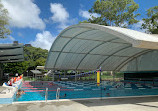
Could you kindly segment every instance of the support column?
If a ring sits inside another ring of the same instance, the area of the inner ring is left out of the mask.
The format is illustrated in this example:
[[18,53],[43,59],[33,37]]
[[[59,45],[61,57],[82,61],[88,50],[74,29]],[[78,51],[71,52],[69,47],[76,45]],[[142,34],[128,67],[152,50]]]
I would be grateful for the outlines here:
[[75,71],[76,72],[75,75],[75,82],[77,82],[77,72]]
[[51,71],[52,79],[53,83],[54,81],[54,71]]
[[113,78],[113,82],[114,80],[114,73],[115,72],[111,71],[111,75]]
[[97,71],[97,86],[100,86],[100,71],[101,70]]
[[97,79],[97,73],[95,71],[95,82]]
[[4,70],[0,69],[0,80],[2,80],[3,76],[3,71]]
[[2,80],[3,76],[3,71],[2,64],[0,64],[0,80]]

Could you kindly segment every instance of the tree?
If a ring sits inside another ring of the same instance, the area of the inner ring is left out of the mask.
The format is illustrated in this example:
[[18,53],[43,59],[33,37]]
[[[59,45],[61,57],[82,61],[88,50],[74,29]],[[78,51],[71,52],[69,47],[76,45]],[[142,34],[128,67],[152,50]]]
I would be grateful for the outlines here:
[[9,18],[7,9],[5,9],[1,3],[1,0],[0,1],[0,38],[6,38],[8,34],[9,36],[10,32],[10,31],[8,27],[9,23],[9,19],[11,18]]
[[36,62],[36,66],[44,66],[46,62],[46,59],[42,57],[38,58],[35,62]]
[[29,62],[27,61],[23,61],[25,62],[10,63],[6,63],[3,65],[4,69],[4,72],[7,73],[13,73],[13,74],[17,73],[21,74],[28,69],[29,65]]
[[144,18],[142,19],[144,23],[143,23],[141,28],[143,29],[147,29],[146,33],[147,31],[147,33],[158,34],[158,6],[154,6],[156,7],[153,7],[147,10],[147,17],[149,18]]
[[94,13],[96,13],[100,15],[100,17],[96,17],[92,16],[93,17],[88,19],[88,20],[90,23],[94,23],[108,26],[113,26],[124,27],[128,27],[133,24],[138,22],[138,20],[136,20],[136,17],[141,14],[134,14],[137,10],[139,7],[138,3],[137,5],[133,0],[97,0],[96,2],[95,0],[93,7],[88,11],[93,14]]

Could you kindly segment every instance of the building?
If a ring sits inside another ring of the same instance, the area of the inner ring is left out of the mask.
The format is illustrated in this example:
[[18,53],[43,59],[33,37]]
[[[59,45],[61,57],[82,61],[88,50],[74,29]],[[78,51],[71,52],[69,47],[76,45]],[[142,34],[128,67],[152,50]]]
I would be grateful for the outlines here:
[[[17,42],[19,41],[14,41],[13,44],[0,44],[0,63],[3,64],[3,63],[16,62],[24,61],[23,46],[23,44],[19,43]],[[3,70],[1,66],[0,69],[0,81],[3,77]]]
[[60,33],[52,45],[51,49],[50,49],[45,68],[49,70],[86,70],[95,70],[100,68],[104,71],[124,71],[129,72],[152,71],[158,71],[158,40],[157,35],[153,35],[119,27],[105,26],[95,24],[85,23],[74,25],[67,28]]

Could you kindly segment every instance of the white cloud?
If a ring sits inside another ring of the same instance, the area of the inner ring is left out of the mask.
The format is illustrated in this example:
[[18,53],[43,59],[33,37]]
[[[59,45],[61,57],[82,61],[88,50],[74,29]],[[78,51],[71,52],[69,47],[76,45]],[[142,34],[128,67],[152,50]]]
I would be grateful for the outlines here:
[[55,22],[66,23],[69,17],[69,14],[63,6],[62,4],[56,3],[52,4],[51,2],[50,7],[51,5],[51,9],[50,9],[53,14],[53,16],[51,17],[54,23]]
[[40,10],[37,5],[33,3],[33,0],[2,0],[2,3],[7,10],[8,10],[10,18],[11,18],[10,23],[12,27],[24,28],[28,27],[30,28],[43,30],[45,28],[45,24],[41,18],[39,17],[40,11]]
[[137,23],[132,25],[132,29],[137,31],[144,32],[147,30],[145,29],[141,29],[141,25],[144,23],[143,20],[141,20]]
[[79,11],[79,15],[82,17],[87,19],[92,18],[92,16],[97,17],[101,16],[100,15],[96,13],[92,13],[92,14],[87,11],[85,11],[81,9]]
[[32,44],[32,46],[36,47],[40,47],[40,48],[49,50],[51,46],[55,39],[54,35],[53,37],[52,34],[48,31],[43,31],[42,33],[38,33],[36,36],[36,37],[35,41],[31,41],[30,44]]
[[58,24],[57,28],[62,29],[64,29],[70,25],[74,24],[75,22],[76,24],[77,19],[70,19],[69,14],[62,4],[58,3],[51,3],[50,6],[50,10],[53,15],[52,15],[51,19],[53,22],[54,23],[58,23]]

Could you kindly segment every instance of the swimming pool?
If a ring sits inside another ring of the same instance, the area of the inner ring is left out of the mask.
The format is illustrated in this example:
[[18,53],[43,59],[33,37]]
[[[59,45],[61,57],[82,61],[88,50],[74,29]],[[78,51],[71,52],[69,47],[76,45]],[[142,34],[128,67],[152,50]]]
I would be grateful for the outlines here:
[[37,81],[35,82],[23,82],[22,87],[21,89],[25,91],[25,94],[19,97],[15,97],[14,100],[15,101],[32,101],[45,100],[45,96],[46,88],[48,88],[48,100],[52,100],[56,99],[56,94],[57,88],[60,88],[60,99],[68,99],[87,98],[91,98],[110,97],[131,96],[153,95],[157,95],[158,93],[158,85],[147,84],[130,82],[116,82],[106,81],[102,81],[101,85],[98,87],[95,81],[80,81],[76,82],[70,81],[62,81],[54,82],[48,81],[50,82],[43,82]]

